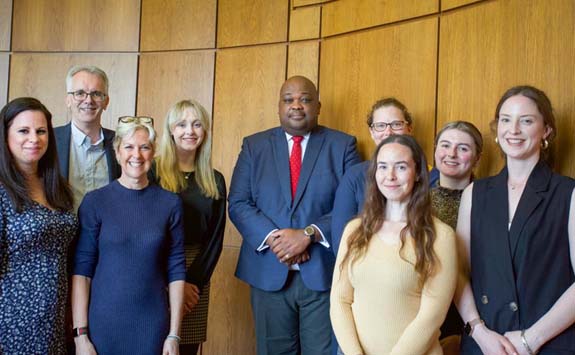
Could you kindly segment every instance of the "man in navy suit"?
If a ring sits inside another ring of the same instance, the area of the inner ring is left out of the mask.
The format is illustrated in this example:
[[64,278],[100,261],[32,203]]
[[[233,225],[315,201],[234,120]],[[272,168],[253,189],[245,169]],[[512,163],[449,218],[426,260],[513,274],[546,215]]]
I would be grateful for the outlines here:
[[114,131],[106,129],[101,126],[101,115],[109,104],[108,87],[108,78],[105,72],[99,68],[92,66],[74,66],[68,72],[66,80],[67,91],[66,102],[71,118],[71,122],[63,126],[55,128],[55,134],[61,172],[71,185],[74,195],[74,205],[77,210],[84,195],[88,192],[103,186],[120,176],[120,169],[117,163],[113,147]]
[[242,148],[234,170],[229,193],[229,215],[243,239],[235,276],[251,285],[251,301],[255,321],[258,354],[330,354],[331,326],[329,316],[329,292],[335,259],[331,247],[331,213],[335,192],[344,173],[360,160],[356,150],[356,138],[343,133],[317,125],[320,108],[317,91],[313,83],[305,77],[296,76],[287,80],[281,88],[279,102],[280,127],[257,133],[244,139]]

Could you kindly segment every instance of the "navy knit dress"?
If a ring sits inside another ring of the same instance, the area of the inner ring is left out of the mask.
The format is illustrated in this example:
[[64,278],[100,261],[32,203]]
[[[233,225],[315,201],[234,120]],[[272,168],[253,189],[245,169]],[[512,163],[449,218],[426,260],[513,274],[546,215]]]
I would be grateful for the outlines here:
[[164,341],[169,331],[169,307],[167,287],[170,282],[185,279],[186,275],[183,242],[182,205],[178,195],[166,191],[155,185],[151,185],[141,190],[134,190],[124,187],[117,180],[86,195],[79,209],[81,231],[75,258],[74,274],[92,278],[88,319],[91,340],[98,354],[161,354]]

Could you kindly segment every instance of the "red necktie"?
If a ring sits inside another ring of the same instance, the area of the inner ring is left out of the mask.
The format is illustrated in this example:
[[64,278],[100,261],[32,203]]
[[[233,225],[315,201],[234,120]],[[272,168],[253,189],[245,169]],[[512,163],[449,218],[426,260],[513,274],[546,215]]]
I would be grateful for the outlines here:
[[304,137],[302,136],[292,136],[293,143],[292,150],[290,157],[290,173],[291,187],[292,201],[295,196],[300,173],[301,169],[302,155],[302,150],[301,143]]

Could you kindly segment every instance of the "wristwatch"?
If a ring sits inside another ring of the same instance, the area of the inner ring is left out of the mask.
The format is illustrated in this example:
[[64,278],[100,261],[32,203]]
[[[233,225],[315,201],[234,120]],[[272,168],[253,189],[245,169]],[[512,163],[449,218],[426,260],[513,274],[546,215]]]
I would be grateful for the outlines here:
[[464,333],[469,336],[471,336],[473,332],[476,325],[480,324],[484,324],[484,322],[483,320],[479,318],[476,318],[466,323],[464,327]]
[[304,232],[305,235],[310,238],[312,244],[313,243],[315,242],[315,229],[312,225],[308,225],[310,226],[305,227]]

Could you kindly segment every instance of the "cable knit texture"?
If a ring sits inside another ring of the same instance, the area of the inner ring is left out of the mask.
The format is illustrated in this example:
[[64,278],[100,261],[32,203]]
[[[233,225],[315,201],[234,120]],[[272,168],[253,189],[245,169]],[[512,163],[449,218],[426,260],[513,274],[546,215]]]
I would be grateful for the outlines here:
[[439,342],[439,328],[444,319],[455,290],[457,269],[456,241],[453,230],[438,219],[434,219],[437,238],[434,245],[434,249],[441,263],[440,267],[433,277],[428,278],[422,289],[419,285],[417,273],[414,268],[415,256],[411,239],[407,238],[403,253],[408,262],[401,258],[399,252],[400,248],[399,244],[389,244],[376,237],[370,241],[366,255],[351,266],[347,266],[340,272],[341,262],[348,248],[347,243],[350,233],[358,227],[360,220],[355,218],[345,229],[337,258],[331,293],[331,320],[338,341],[344,353],[349,355],[366,354],[397,354],[406,355],[443,354]]

